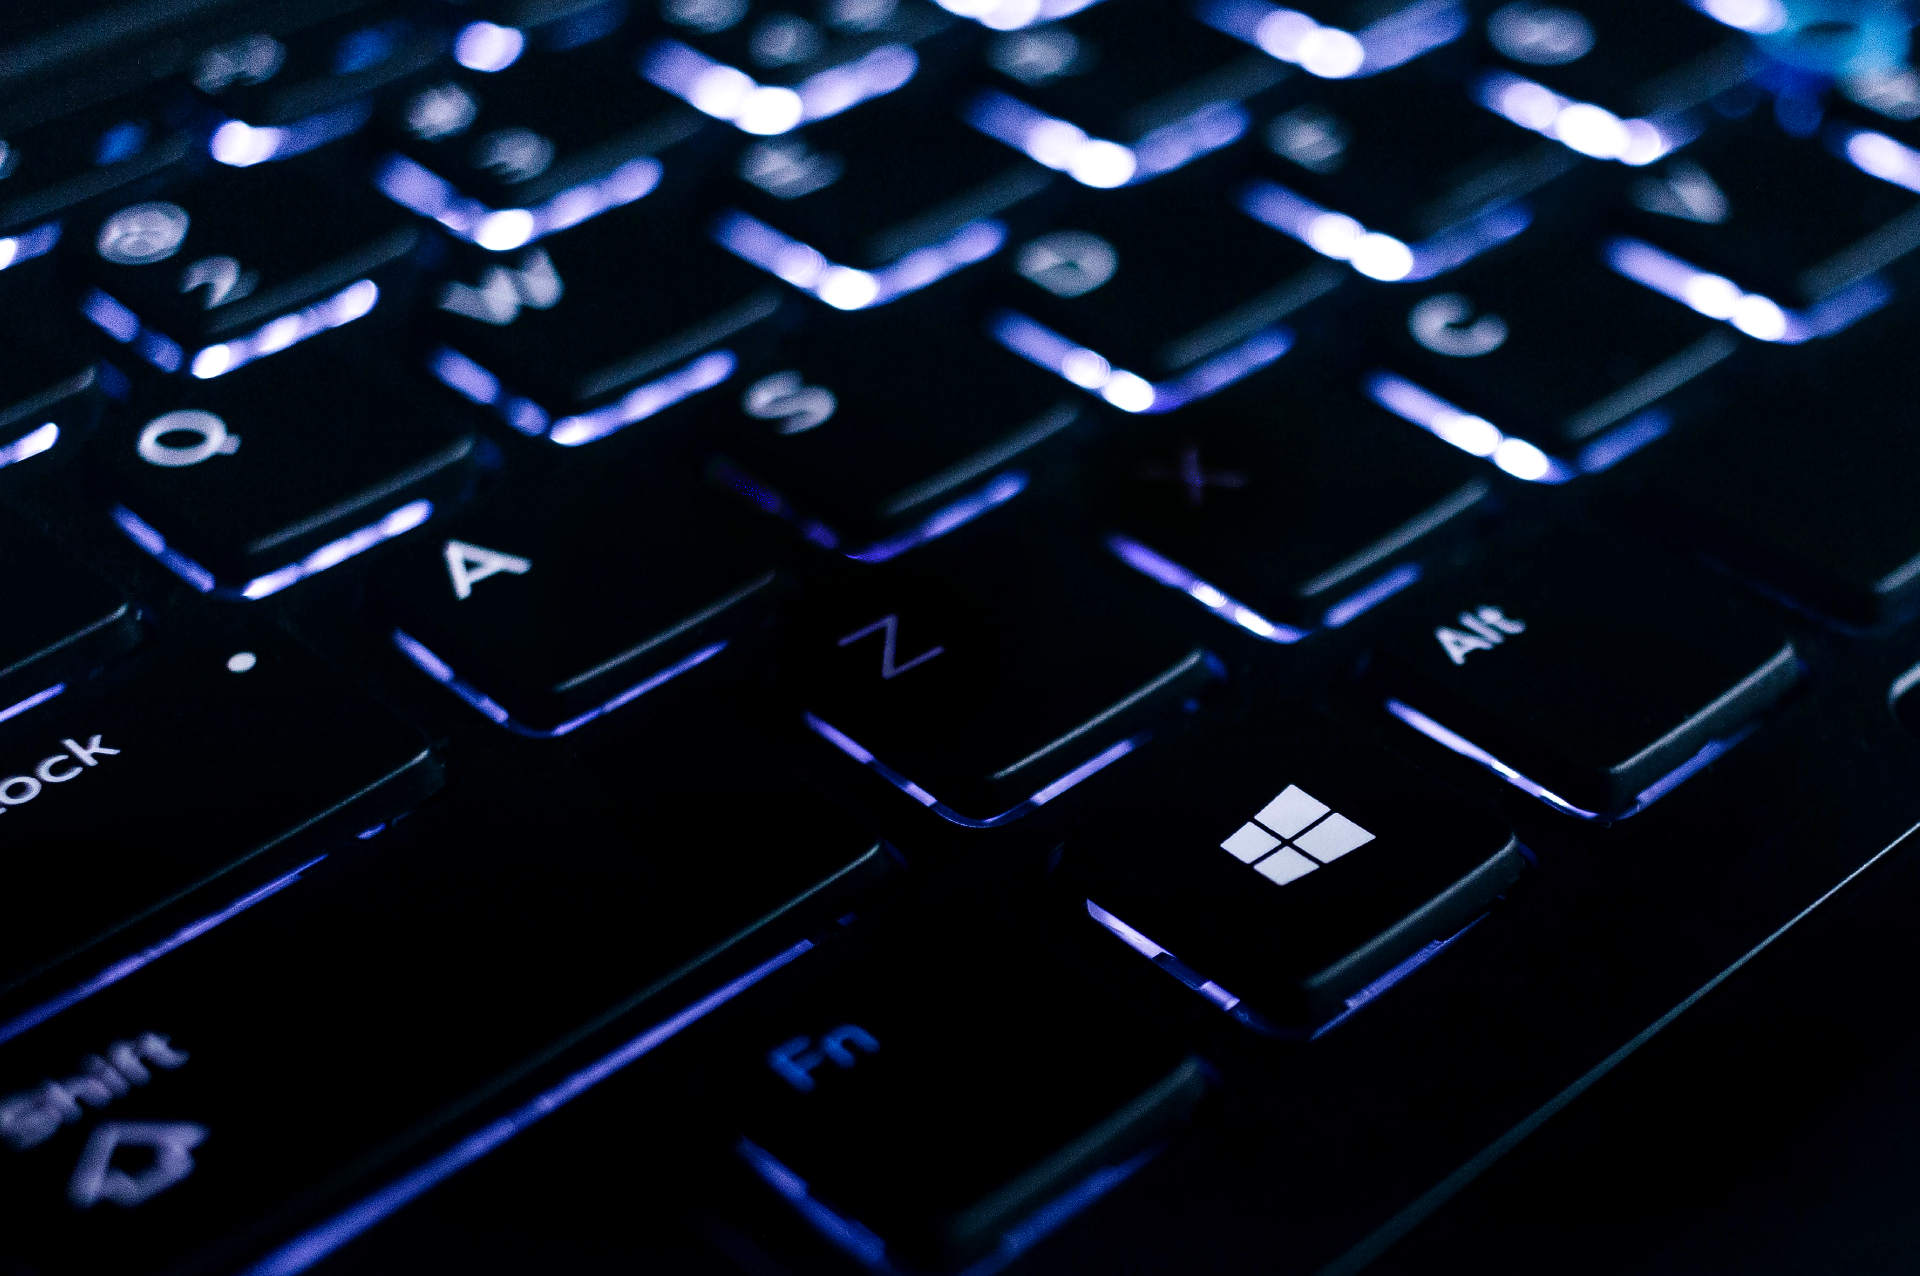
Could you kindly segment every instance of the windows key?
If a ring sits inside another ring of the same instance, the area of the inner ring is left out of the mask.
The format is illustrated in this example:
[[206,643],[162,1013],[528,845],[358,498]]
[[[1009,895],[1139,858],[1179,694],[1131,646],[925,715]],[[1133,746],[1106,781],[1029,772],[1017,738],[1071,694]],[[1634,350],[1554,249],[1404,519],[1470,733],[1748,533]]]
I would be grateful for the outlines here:
[[1194,750],[1148,790],[1153,797],[1115,808],[1067,842],[1059,871],[1091,919],[1244,1022],[1286,1035],[1305,1034],[1364,1002],[1422,962],[1483,914],[1520,875],[1526,855],[1506,825],[1427,776],[1305,707],[1262,713]]

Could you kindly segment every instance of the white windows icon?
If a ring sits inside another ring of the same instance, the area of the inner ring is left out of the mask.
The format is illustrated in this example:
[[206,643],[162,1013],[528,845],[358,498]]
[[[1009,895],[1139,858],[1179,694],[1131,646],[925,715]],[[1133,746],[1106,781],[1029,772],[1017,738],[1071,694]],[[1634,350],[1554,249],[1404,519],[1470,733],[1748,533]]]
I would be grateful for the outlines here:
[[1375,839],[1372,833],[1291,784],[1220,845],[1235,857],[1278,885],[1285,885]]

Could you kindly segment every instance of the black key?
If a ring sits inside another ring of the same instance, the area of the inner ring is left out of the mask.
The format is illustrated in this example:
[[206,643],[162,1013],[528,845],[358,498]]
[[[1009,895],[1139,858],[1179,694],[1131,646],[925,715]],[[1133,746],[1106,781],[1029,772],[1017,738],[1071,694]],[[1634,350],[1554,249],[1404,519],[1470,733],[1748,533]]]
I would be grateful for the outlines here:
[[[1034,211],[1026,202],[1052,185],[1052,174],[972,130],[951,115],[947,97],[929,91],[904,97],[897,110],[851,113],[748,145],[741,153],[731,190],[739,206],[716,219],[711,233],[718,242],[746,260],[834,303],[838,295],[823,289],[825,264],[876,273],[894,292],[914,290],[989,255],[1003,242],[1005,224],[1026,225]],[[811,247],[826,260],[811,272],[796,271],[790,240]]]
[[76,63],[118,54],[124,61],[138,61],[141,50],[170,44],[164,37],[174,36],[191,25],[207,21],[222,10],[237,7],[236,0],[162,0],[129,8],[115,0],[87,0],[77,3],[10,5],[0,17],[0,99],[13,99],[25,86],[51,78]]
[[43,703],[137,643],[141,633],[136,609],[59,545],[42,537],[12,515],[0,514],[0,561],[9,565],[9,602],[0,622],[0,721],[24,711],[23,702]]
[[0,781],[0,827],[11,849],[12,899],[32,903],[33,925],[10,927],[0,942],[0,981],[8,985],[93,946],[136,919],[197,890],[229,898],[338,840],[408,809],[439,786],[439,769],[424,739],[284,635],[260,626],[219,647],[193,646],[156,656],[125,679],[96,693],[62,695],[6,724],[0,735],[6,778]]
[[[1695,294],[1694,302],[1716,318],[1729,318],[1763,338],[1805,340],[1859,312],[1845,301],[1845,290],[1892,263],[1912,247],[1912,236],[1888,227],[1916,206],[1912,192],[1866,175],[1815,140],[1789,137],[1760,109],[1742,120],[1719,126],[1680,153],[1627,178],[1628,224],[1637,236],[1702,271],[1716,273],[1790,311],[1812,306],[1784,334],[1753,326],[1758,320],[1727,313],[1738,295]],[[1659,289],[1664,276],[1642,266],[1643,282]],[[1816,306],[1829,301],[1833,319]]]
[[838,596],[821,593],[793,629],[788,692],[804,706],[804,720],[815,733],[951,823],[973,828],[998,827],[1026,815],[1142,745],[1164,721],[1189,707],[1222,675],[1219,662],[1156,607],[1156,588],[1090,546],[1026,519],[944,543],[852,583]]
[[1061,961],[1033,936],[982,917],[936,918],[901,914],[840,972],[778,1002],[763,998],[755,1026],[721,1063],[716,1091],[740,1134],[735,1153],[761,1180],[839,1247],[926,1270],[952,1270],[995,1250],[1014,1249],[1023,1219],[1040,1206],[1136,1169],[1207,1091],[1206,1066],[1138,1016],[1116,990]]
[[[286,1241],[310,1262],[357,1229],[329,1222],[419,1168],[431,1184],[474,1158],[473,1133],[526,1126],[717,1004],[694,1004],[846,911],[892,862],[859,825],[774,769],[751,746],[669,716],[619,750],[571,759],[564,770],[516,770],[514,782],[471,793],[464,817],[437,803],[353,852],[338,854],[304,880],[12,1042],[0,1053],[0,1103],[10,1118],[0,1153],[0,1180],[34,1225],[9,1234],[8,1256],[47,1272],[156,1271],[191,1260],[229,1265]],[[254,743],[238,750],[284,782],[296,773]],[[88,1149],[126,1177],[79,1171]],[[205,758],[176,754],[190,776],[205,776]],[[176,1147],[181,1155],[144,1163],[143,1148]],[[539,848],[568,848],[529,872]],[[82,1061],[97,1053],[119,1080]],[[743,842],[739,828],[778,830]]]
[[198,589],[251,598],[264,597],[414,527],[463,497],[479,458],[480,441],[465,427],[464,408],[381,348],[385,333],[352,329],[307,343],[265,365],[208,381],[180,380],[146,390],[99,436],[94,454],[118,498],[114,517],[131,538]]
[[1746,78],[1749,55],[1745,38],[1686,6],[1651,0],[1586,2],[1551,6],[1511,2],[1494,9],[1483,21],[1486,49],[1505,67],[1575,100],[1597,104],[1623,117],[1675,110],[1696,104]]
[[[146,179],[165,180],[164,175],[196,156],[197,148],[192,124],[193,102],[181,86],[170,81],[76,109],[70,104],[21,102],[0,113],[0,236],[56,233],[46,228]],[[37,105],[47,114],[33,113]]]
[[1708,426],[1677,439],[1650,476],[1660,502],[1714,557],[1813,609],[1850,625],[1875,626],[1902,619],[1920,605],[1920,529],[1900,480],[1920,458],[1913,434],[1890,424],[1905,419],[1910,393],[1904,381],[1904,331],[1895,317],[1874,317],[1861,332],[1781,353],[1773,375],[1755,381]]
[[1102,819],[1069,838],[1063,868],[1092,918],[1223,1008],[1263,1029],[1304,1033],[1363,1003],[1477,918],[1522,872],[1522,851],[1501,820],[1470,807],[1436,781],[1306,709],[1282,709],[1261,715],[1177,759],[1163,759],[1148,798],[1114,803]]
[[520,430],[572,447],[602,437],[724,381],[742,357],[763,343],[758,335],[783,302],[781,285],[686,229],[683,218],[663,216],[645,199],[541,244],[498,257],[472,249],[455,257],[450,278],[436,293],[434,319],[446,345],[431,357],[436,375],[455,390],[489,407]]
[[12,250],[13,262],[0,270],[0,310],[9,357],[0,364],[0,469],[48,451],[62,439],[77,440],[93,427],[99,416],[107,384],[122,390],[122,377],[98,364],[86,324],[73,309],[70,293],[55,276],[54,259],[46,254],[58,235],[32,233],[0,241],[0,257]]
[[1475,576],[1422,594],[1423,617],[1380,645],[1373,661],[1395,716],[1443,744],[1490,767],[1555,808],[1585,818],[1622,818],[1646,806],[1731,746],[1799,680],[1799,655],[1778,626],[1679,562],[1563,532],[1527,547],[1494,554]]
[[625,6],[610,4],[553,7],[550,20],[524,30],[524,52],[495,70],[464,70],[430,82],[381,109],[383,125],[402,153],[384,162],[376,181],[389,196],[491,250],[508,250],[647,194],[659,180],[660,164],[650,156],[699,132],[703,118],[644,80],[637,72],[635,40],[619,26]]
[[1017,495],[1047,458],[1055,455],[1084,410],[1066,386],[966,331],[914,308],[838,320],[787,339],[778,354],[713,402],[723,452],[708,470],[716,484],[783,518],[818,546],[868,562],[885,561]]
[[[990,318],[989,329],[1002,344],[1129,411],[1166,411],[1198,398],[1281,355],[1291,341],[1278,322],[1337,286],[1343,273],[1308,250],[1220,201],[1213,208],[1195,207],[1195,192],[1178,183],[1149,184],[1110,192],[1083,192],[1059,211],[1056,230],[1015,243],[1005,257],[996,284],[1009,309]],[[1176,224],[1183,229],[1176,237],[1163,229]]]
[[535,490],[501,498],[452,522],[435,538],[414,543],[383,562],[377,580],[398,616],[396,640],[414,661],[452,685],[495,720],[525,734],[561,734],[717,655],[764,616],[777,590],[772,562],[730,522],[708,508],[694,477],[656,466],[574,467]]
[[74,226],[74,260],[90,288],[81,307],[99,327],[165,372],[185,371],[202,380],[218,377],[332,328],[361,320],[383,303],[389,313],[403,303],[395,299],[414,275],[413,255],[423,236],[413,220],[364,184],[359,163],[350,153],[322,152],[242,170],[223,167],[190,187],[120,206]]
[[1544,187],[1577,166],[1578,156],[1564,147],[1520,135],[1471,100],[1448,69],[1422,61],[1389,74],[1350,81],[1316,81],[1300,91],[1304,100],[1261,122],[1260,142],[1277,159],[1260,167],[1281,185],[1326,209],[1353,218],[1369,230],[1399,238],[1436,274],[1525,224],[1512,216],[1489,218],[1481,227],[1461,225]]
[[1737,331],[1662,298],[1608,267],[1593,236],[1547,227],[1442,279],[1408,288],[1392,307],[1382,306],[1375,328],[1376,344],[1389,367],[1508,433],[1531,439],[1578,471],[1602,470],[1664,432],[1708,395],[1709,373],[1725,372],[1742,343]]
[[223,32],[218,43],[203,50],[193,63],[190,79],[228,119],[242,125],[214,131],[212,150],[224,162],[251,163],[312,148],[361,128],[371,115],[370,97],[434,66],[448,53],[450,31],[410,16],[398,6],[355,5],[354,10],[313,23],[313,10],[261,14],[259,26],[236,33]]
[[1472,459],[1355,394],[1289,395],[1272,375],[1254,380],[1167,424],[1149,418],[1134,422],[1115,440],[1105,472],[1106,510],[1117,533],[1108,544],[1119,557],[1141,572],[1187,593],[1222,618],[1267,641],[1292,642],[1321,625],[1340,626],[1419,577],[1418,560],[1469,525],[1491,492],[1490,480]]

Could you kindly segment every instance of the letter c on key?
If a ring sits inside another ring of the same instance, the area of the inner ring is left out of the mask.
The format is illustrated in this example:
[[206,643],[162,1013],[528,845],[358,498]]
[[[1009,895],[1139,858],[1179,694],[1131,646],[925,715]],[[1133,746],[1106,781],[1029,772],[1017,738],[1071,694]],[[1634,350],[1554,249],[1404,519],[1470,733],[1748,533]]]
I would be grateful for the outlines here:
[[82,768],[76,765],[63,772],[57,772],[53,770],[56,764],[71,761],[67,754],[58,754],[40,761],[34,773],[43,781],[49,783],[61,783],[81,775]]
[[[151,464],[167,468],[191,467],[220,455],[229,455],[237,451],[241,441],[239,436],[230,434],[221,418],[209,412],[194,410],[180,410],[167,413],[149,422],[139,436],[137,451],[141,458]],[[167,442],[168,435],[189,434],[197,436],[197,442],[187,446],[178,446]]]
[[1435,353],[1454,358],[1474,358],[1492,353],[1503,345],[1508,335],[1508,326],[1498,315],[1484,314],[1469,322],[1475,308],[1468,298],[1458,293],[1444,293],[1425,299],[1411,309],[1407,321],[1410,332],[1421,345]]

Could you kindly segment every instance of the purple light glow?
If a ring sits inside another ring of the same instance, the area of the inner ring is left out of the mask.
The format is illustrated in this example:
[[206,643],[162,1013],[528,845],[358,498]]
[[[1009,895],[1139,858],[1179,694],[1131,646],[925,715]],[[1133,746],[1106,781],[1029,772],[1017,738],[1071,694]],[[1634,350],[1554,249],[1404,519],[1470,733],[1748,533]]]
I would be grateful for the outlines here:
[[85,316],[118,342],[130,345],[146,360],[167,373],[177,372],[184,361],[184,353],[178,345],[164,336],[143,327],[135,314],[116,299],[97,289],[92,289],[81,302],[81,310]]
[[209,154],[219,163],[233,167],[248,167],[271,160],[290,158],[357,131],[368,121],[372,103],[362,100],[282,126],[256,127],[239,120],[228,120],[214,131],[209,140]]
[[1524,440],[1504,435],[1499,429],[1482,418],[1469,414],[1408,380],[1391,373],[1375,372],[1363,384],[1368,395],[1378,404],[1404,419],[1428,430],[1447,443],[1476,456],[1489,459],[1503,471],[1524,481],[1551,484],[1563,483],[1576,476],[1575,470]]
[[562,446],[573,447],[598,440],[724,382],[735,371],[736,361],[731,351],[721,350],[707,353],[663,377],[633,389],[613,404],[555,422],[548,434],[549,439]]
[[534,209],[495,209],[459,193],[453,185],[405,156],[390,155],[376,174],[375,183],[390,199],[440,223],[459,237],[494,252],[509,251],[643,197],[657,186],[662,170],[660,162],[648,156],[630,160],[602,177],[570,187]]
[[246,1272],[246,1276],[296,1276],[446,1179],[626,1067],[812,949],[812,942],[804,939],[649,1028],[615,1050],[569,1076],[417,1168],[266,1256]]
[[0,238],[0,270],[4,270],[16,264],[39,256],[51,250],[58,243],[61,233],[61,225],[56,222],[48,222],[15,236]]
[[1409,282],[1429,279],[1449,271],[1521,233],[1531,223],[1531,215],[1522,205],[1499,205],[1412,247],[1391,236],[1371,231],[1351,217],[1329,210],[1277,183],[1258,179],[1245,185],[1238,200],[1242,210],[1257,220],[1293,238],[1330,260],[1345,261],[1365,277],[1384,282]]
[[972,127],[1023,153],[1049,169],[1064,172],[1083,185],[1099,189],[1119,187],[1170,172],[1235,141],[1244,134],[1249,122],[1245,109],[1232,102],[1213,102],[1178,121],[1151,131],[1131,147],[1091,137],[1072,123],[1047,115],[1000,91],[990,90],[975,94],[962,113]]
[[1267,328],[1178,379],[1156,385],[1127,370],[1114,368],[1107,359],[1020,313],[1004,309],[989,319],[988,332],[1007,349],[1129,413],[1161,413],[1171,411],[1213,394],[1282,357],[1291,347],[1293,338],[1288,328]]
[[1370,76],[1395,67],[1458,39],[1468,28],[1467,14],[1455,0],[1423,0],[1379,19],[1357,33],[1321,25],[1308,15],[1258,0],[1212,0],[1199,8],[1198,16],[1210,26],[1254,46],[1276,59],[1298,66],[1317,77],[1336,79]]
[[1311,632],[1271,621],[1233,599],[1187,570],[1134,540],[1116,534],[1108,536],[1107,547],[1125,563],[1156,581],[1187,594],[1209,610],[1265,641],[1281,644],[1291,644],[1306,638]]
[[550,729],[533,728],[518,721],[502,706],[476,687],[459,677],[451,667],[423,644],[397,628],[391,635],[396,647],[420,669],[490,720],[517,735],[539,739],[559,738],[594,720],[607,715],[716,656],[728,646],[727,640],[710,644],[624,690],[599,706]]
[[[65,684],[61,682],[25,698],[5,708],[0,710],[0,723],[11,719],[53,699],[65,690]],[[0,1035],[0,1041],[5,1041],[5,1037]]]
[[200,592],[253,600],[267,597],[425,523],[432,516],[433,504],[419,499],[396,508],[375,523],[359,528],[318,548],[295,563],[253,579],[237,590],[219,589],[214,575],[194,560],[169,547],[162,534],[123,506],[115,505],[109,515],[132,541]]
[[718,216],[710,235],[728,251],[837,309],[850,311],[878,306],[921,289],[959,270],[993,255],[1005,242],[1005,227],[997,221],[985,220],[968,223],[940,242],[910,251],[877,271],[870,272],[833,263],[815,249],[742,212],[732,209]]
[[70,989],[0,1025],[0,1044],[9,1041],[110,986],[290,886],[304,873],[326,859],[324,855],[315,858],[207,916],[190,923],[153,945],[115,963]]
[[992,30],[1003,31],[1024,28],[1038,22],[1051,21],[1077,13],[1100,2],[1100,0],[937,0],[941,8],[960,17],[971,19]]
[[761,85],[743,71],[718,62],[674,39],[657,41],[643,58],[639,71],[645,78],[707,115],[733,124],[744,132],[762,136],[780,135],[804,123],[831,117],[865,101],[892,93],[910,81],[918,69],[917,56],[903,44],[882,45],[855,61],[818,72],[794,88]]
[[194,356],[190,366],[191,375],[199,379],[211,379],[258,359],[278,352],[321,333],[362,318],[373,310],[379,299],[379,287],[370,280],[361,279],[324,300],[299,311],[276,318],[246,336],[203,348]]
[[61,435],[58,425],[52,422],[47,422],[8,444],[0,447],[0,469],[41,454],[53,448]]
[[1535,82],[1504,71],[1488,71],[1474,87],[1474,96],[1485,108],[1518,125],[1548,137],[1585,156],[1638,167],[1652,163],[1692,139],[1676,122],[1635,118],[1623,120],[1599,106],[1566,98]]
[[808,728],[918,802],[950,822],[967,828],[984,829],[1001,827],[1029,814],[1133,751],[1149,739],[1151,733],[1142,733],[1115,743],[1008,810],[988,819],[975,819],[961,814],[880,760],[853,739],[810,712],[803,712],[803,720]]

